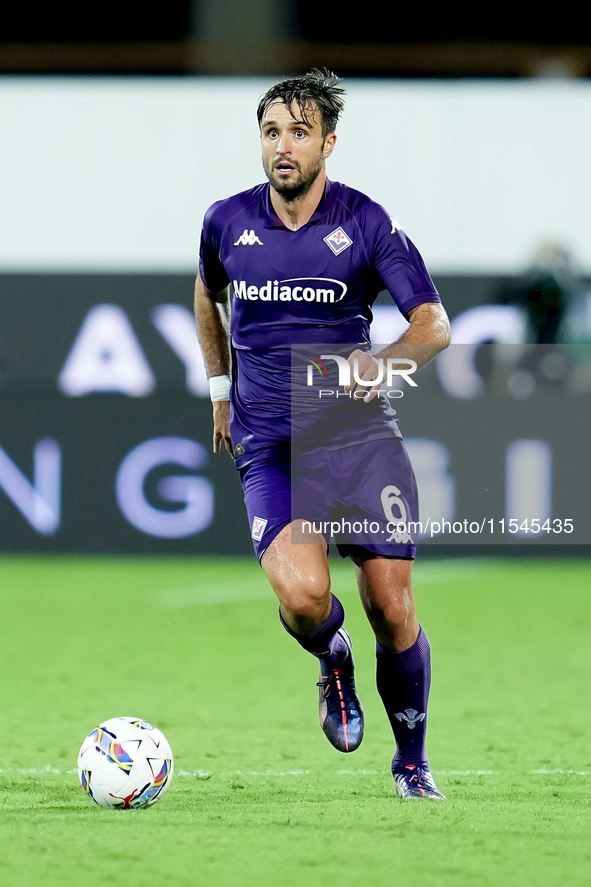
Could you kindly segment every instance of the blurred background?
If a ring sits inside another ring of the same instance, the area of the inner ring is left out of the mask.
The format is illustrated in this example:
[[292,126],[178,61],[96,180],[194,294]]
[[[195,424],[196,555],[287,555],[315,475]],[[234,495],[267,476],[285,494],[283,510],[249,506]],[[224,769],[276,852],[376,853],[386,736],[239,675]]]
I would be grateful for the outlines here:
[[[465,453],[466,429],[492,416],[488,484],[499,492],[490,517],[568,518],[577,509],[568,496],[590,500],[582,446],[591,390],[591,186],[587,151],[591,140],[591,49],[582,12],[563,7],[560,16],[470,13],[368,1],[353,13],[305,0],[175,0],[155,7],[110,0],[96,9],[35,3],[3,8],[0,22],[0,550],[249,554],[251,547],[240,491],[230,460],[210,453],[210,403],[190,311],[202,215],[212,202],[263,180],[255,115],[258,98],[278,78],[325,64],[345,78],[348,98],[328,176],[360,189],[388,208],[422,252],[450,315],[455,346],[424,377],[425,402],[404,401],[401,426],[414,446],[422,497],[442,517],[459,517],[478,468]],[[385,292],[377,300],[372,335],[374,342],[391,342],[406,325]],[[536,468],[517,496],[515,480],[532,463]],[[436,429],[423,417],[442,408]],[[581,443],[577,451],[560,449],[565,439]]]

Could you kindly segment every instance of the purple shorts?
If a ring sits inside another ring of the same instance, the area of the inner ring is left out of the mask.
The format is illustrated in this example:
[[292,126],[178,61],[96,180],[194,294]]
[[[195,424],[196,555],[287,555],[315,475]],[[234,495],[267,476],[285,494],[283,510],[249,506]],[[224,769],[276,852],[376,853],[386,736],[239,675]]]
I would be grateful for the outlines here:
[[290,446],[271,448],[239,471],[241,479],[254,548],[259,560],[279,532],[296,518],[304,519],[303,532],[320,533],[329,541],[332,536],[342,557],[349,556],[353,547],[361,547],[381,556],[404,558],[415,558],[418,514],[418,497],[414,473],[403,442],[399,439],[386,438],[328,451],[320,451],[291,458]]

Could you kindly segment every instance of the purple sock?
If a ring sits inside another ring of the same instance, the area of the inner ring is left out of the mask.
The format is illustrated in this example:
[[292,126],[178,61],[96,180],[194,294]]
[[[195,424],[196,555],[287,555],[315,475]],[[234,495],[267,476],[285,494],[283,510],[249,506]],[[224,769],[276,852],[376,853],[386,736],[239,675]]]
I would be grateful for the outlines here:
[[403,767],[409,764],[428,766],[425,748],[425,743],[427,720],[427,709],[431,677],[430,654],[430,646],[426,635],[420,626],[418,638],[410,648],[401,652],[389,650],[377,642],[376,646],[377,662],[377,686],[393,730],[397,748],[392,767]]
[[318,626],[314,632],[308,635],[301,635],[294,632],[287,626],[279,609],[279,616],[282,624],[288,633],[297,640],[300,645],[309,652],[318,657],[327,660],[335,667],[340,665],[349,656],[349,648],[345,641],[338,632],[344,621],[344,610],[338,598],[333,594],[332,599],[331,610],[327,618]]

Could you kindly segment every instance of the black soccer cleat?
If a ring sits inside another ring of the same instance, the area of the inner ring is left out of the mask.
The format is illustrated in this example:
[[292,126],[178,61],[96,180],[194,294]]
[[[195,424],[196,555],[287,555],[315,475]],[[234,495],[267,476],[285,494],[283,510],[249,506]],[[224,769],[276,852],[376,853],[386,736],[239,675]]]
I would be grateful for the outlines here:
[[364,719],[362,707],[357,695],[354,678],[354,665],[349,634],[342,628],[338,630],[349,648],[349,656],[339,667],[335,668],[320,656],[319,658],[321,674],[317,685],[319,689],[319,718],[322,729],[333,746],[343,752],[351,752],[358,748],[362,740],[364,731]]
[[400,766],[399,764],[395,770],[393,766],[392,773],[396,788],[396,792],[399,797],[406,799],[418,799],[420,800],[429,799],[441,800],[446,798],[437,788],[433,780],[431,772],[428,768],[415,765]]

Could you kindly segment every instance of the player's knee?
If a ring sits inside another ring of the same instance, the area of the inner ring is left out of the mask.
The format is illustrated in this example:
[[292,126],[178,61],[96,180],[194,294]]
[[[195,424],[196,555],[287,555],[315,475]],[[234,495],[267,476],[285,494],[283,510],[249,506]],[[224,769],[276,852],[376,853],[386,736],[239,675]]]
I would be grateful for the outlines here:
[[330,605],[330,581],[328,577],[311,574],[307,576],[284,580],[280,588],[275,589],[284,610],[288,612],[295,623],[303,625],[310,623],[315,623],[324,616],[324,612]]
[[372,620],[389,629],[393,630],[406,627],[410,620],[414,619],[415,611],[414,599],[411,590],[401,589],[400,592],[379,604],[374,603],[372,606]]

